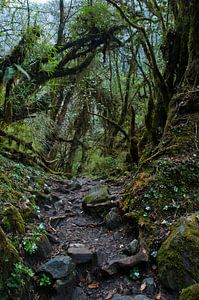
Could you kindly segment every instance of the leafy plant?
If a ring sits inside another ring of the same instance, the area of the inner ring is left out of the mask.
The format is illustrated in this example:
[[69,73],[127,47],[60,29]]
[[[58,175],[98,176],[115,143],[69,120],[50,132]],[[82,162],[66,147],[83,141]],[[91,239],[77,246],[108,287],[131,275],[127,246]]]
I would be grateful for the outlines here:
[[140,273],[138,268],[136,267],[134,267],[130,272],[130,276],[129,274],[130,279],[134,281],[138,279],[140,277]]
[[8,288],[15,289],[24,289],[24,288],[28,283],[30,279],[31,278],[32,278],[34,274],[32,270],[33,269],[31,269],[20,263],[15,263],[13,271],[10,276],[7,280],[6,284]]
[[47,275],[43,273],[41,275],[40,273],[39,281],[39,285],[42,286],[48,286],[52,284],[52,282],[51,278]]
[[31,232],[28,232],[26,236],[23,238],[22,243],[25,251],[30,254],[34,254],[37,251],[38,247],[38,243],[44,235],[46,233],[45,228],[43,224],[40,224],[36,229]]
[[35,241],[30,239],[24,238],[22,242],[24,249],[27,253],[32,254],[33,254],[37,251],[38,247]]
[[13,78],[15,74],[15,70],[17,70],[21,73],[29,79],[27,80],[30,80],[30,76],[29,75],[20,65],[16,64],[15,64],[11,67],[7,67],[4,73],[1,69],[0,72],[0,77],[3,77],[3,82],[6,83]]
[[111,27],[120,22],[120,19],[118,18],[118,14],[113,12],[108,6],[101,1],[97,1],[91,6],[87,5],[80,10],[73,22],[71,28],[74,33],[78,35],[86,34],[84,32],[89,31],[93,32],[93,30],[97,30],[98,31],[106,29]]

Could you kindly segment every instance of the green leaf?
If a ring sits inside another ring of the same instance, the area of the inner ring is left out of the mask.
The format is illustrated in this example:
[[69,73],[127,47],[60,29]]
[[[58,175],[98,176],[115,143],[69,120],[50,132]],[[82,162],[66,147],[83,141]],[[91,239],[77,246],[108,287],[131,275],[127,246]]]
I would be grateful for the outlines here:
[[31,79],[29,75],[20,65],[16,64],[13,65],[17,68],[18,72],[19,71],[28,78],[29,81]]
[[133,281],[138,279],[140,277],[140,273],[138,268],[136,267],[134,267],[130,272],[130,276],[129,276]]
[[9,80],[13,78],[14,74],[14,70],[13,67],[7,67],[4,74],[3,80],[5,83],[9,81]]

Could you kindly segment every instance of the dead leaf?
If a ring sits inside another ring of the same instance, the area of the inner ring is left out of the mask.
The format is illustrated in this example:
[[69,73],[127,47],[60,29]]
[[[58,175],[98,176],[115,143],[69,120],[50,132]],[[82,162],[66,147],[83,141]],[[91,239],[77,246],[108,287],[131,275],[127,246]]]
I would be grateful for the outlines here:
[[146,289],[147,285],[145,281],[141,286],[140,289],[141,293],[142,292]]
[[159,292],[156,296],[156,300],[161,300],[161,292]]
[[85,283],[86,281],[86,279],[84,277],[80,277],[80,281],[81,283]]
[[113,290],[108,292],[107,296],[106,296],[105,300],[108,300],[112,298],[113,296],[117,291],[117,289],[115,289]]
[[96,283],[94,282],[88,285],[89,290],[90,289],[95,289],[99,287],[99,283]]

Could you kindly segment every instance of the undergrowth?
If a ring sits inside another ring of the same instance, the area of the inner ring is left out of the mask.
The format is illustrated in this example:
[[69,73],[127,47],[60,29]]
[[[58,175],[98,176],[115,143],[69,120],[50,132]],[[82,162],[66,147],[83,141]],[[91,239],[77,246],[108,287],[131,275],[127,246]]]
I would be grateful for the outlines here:
[[0,257],[0,271],[6,270],[6,273],[0,275],[0,300],[13,299],[22,299],[24,293],[30,293],[33,279],[33,271],[27,267],[24,259],[24,255],[28,255],[31,256],[37,252],[39,242],[42,240],[46,233],[44,225],[38,222],[38,214],[40,213],[38,205],[39,200],[37,192],[41,191],[45,188],[51,189],[45,185],[45,181],[49,176],[41,171],[35,169],[29,166],[25,166],[20,163],[16,163],[0,155],[0,224],[1,234]]

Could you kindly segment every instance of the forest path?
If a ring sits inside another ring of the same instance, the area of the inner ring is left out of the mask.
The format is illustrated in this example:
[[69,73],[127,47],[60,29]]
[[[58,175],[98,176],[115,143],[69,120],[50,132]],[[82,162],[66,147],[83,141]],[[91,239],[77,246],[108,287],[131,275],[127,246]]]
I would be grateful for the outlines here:
[[[114,299],[115,294],[120,294],[119,298],[115,298],[116,300],[137,299],[132,296],[140,293],[140,288],[143,278],[149,278],[153,281],[153,275],[146,265],[136,270],[136,268],[126,269],[121,273],[110,276],[105,275],[102,270],[109,260],[121,258],[125,256],[129,243],[137,237],[137,232],[133,232],[129,225],[124,223],[116,224],[115,228],[110,228],[106,223],[102,214],[98,213],[94,215],[87,214],[82,208],[82,202],[85,195],[89,190],[100,185],[106,185],[110,192],[110,199],[117,202],[122,196],[124,185],[124,180],[110,181],[112,180],[92,180],[88,178],[79,178],[81,179],[59,181],[54,180],[49,182],[51,189],[51,195],[53,202],[49,205],[45,205],[42,210],[42,216],[47,226],[48,233],[50,231],[49,238],[53,245],[53,252],[51,257],[55,257],[58,255],[67,255],[71,251],[73,255],[74,249],[80,247],[80,253],[75,254],[78,261],[76,268],[76,286],[80,287],[77,291],[76,295],[72,300],[103,300]],[[142,295],[141,300],[155,299],[155,283],[153,282],[151,287],[152,291],[149,288],[152,298]],[[136,281],[132,281],[129,277],[130,272],[136,276],[134,273],[138,272]],[[122,298],[122,295],[131,295],[133,298]],[[61,300],[63,298],[51,298]],[[145,287],[145,292],[149,289]],[[90,255],[92,257],[89,261]]]

